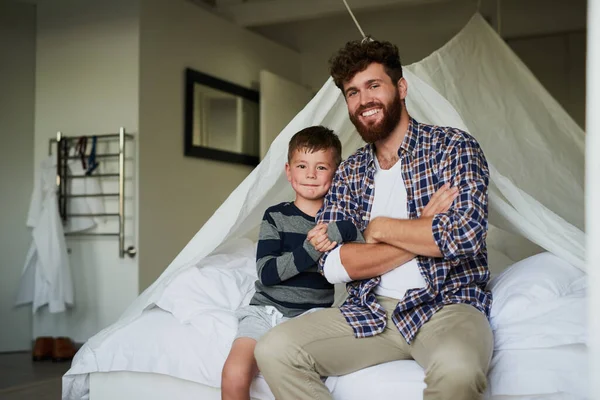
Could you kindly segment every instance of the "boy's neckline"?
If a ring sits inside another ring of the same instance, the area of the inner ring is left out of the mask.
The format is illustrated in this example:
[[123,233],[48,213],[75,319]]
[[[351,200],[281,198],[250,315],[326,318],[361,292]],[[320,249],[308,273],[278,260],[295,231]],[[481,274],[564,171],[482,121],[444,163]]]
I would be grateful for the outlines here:
[[[300,214],[306,218],[310,220],[314,221],[316,217],[316,212],[314,216],[312,216],[304,211],[297,205],[295,201],[290,202],[290,203],[297,211]],[[317,211],[318,213],[318,210]]]

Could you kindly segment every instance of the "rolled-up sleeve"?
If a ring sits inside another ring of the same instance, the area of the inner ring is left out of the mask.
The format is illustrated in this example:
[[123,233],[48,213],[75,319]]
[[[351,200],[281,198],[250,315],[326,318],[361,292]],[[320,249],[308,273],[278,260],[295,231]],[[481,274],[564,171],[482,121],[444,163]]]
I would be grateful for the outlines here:
[[[330,237],[331,240],[338,242],[338,246],[342,243],[344,237],[363,237],[358,228],[359,224],[358,222],[359,204],[354,197],[346,181],[346,176],[345,171],[341,165],[334,177],[331,188],[325,198],[323,206],[316,218],[316,223],[335,224],[335,229],[328,229],[328,233],[337,232],[341,237]],[[326,259],[330,252],[325,252],[321,257],[318,264],[318,269],[322,274]],[[351,231],[353,226],[356,232]]]
[[464,140],[456,142],[449,151],[447,156],[440,167],[440,186],[448,182],[459,188],[459,193],[453,205],[448,212],[435,215],[432,224],[433,237],[444,258],[450,260],[462,259],[475,256],[484,249],[487,229],[489,171],[485,157],[479,145],[474,140]]

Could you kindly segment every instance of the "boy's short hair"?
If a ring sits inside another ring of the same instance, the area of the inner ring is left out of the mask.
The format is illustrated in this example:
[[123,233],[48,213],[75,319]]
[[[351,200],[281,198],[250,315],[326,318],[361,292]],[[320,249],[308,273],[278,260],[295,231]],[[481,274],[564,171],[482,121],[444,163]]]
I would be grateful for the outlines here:
[[288,162],[290,162],[296,150],[305,150],[310,153],[317,151],[332,149],[333,151],[335,166],[336,168],[341,162],[341,143],[337,135],[330,129],[323,126],[312,126],[301,130],[294,135],[289,142],[288,153]]

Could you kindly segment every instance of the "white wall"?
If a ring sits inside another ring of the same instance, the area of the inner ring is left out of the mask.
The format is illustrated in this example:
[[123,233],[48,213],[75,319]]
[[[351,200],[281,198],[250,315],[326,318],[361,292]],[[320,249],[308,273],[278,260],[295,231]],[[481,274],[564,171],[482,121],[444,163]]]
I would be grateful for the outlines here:
[[[35,115],[35,166],[48,155],[48,139],[54,137],[57,130],[66,135],[95,134],[116,132],[121,125],[131,132],[138,132],[139,56],[139,0],[110,0],[99,2],[75,0],[54,0],[50,2],[39,2],[37,16],[37,53]],[[34,318],[33,335],[65,335],[82,342],[117,319],[138,293],[138,259],[118,258],[118,240],[114,237],[70,238],[67,243],[72,252],[70,258],[75,287],[75,308],[66,313],[51,315],[45,310]],[[126,245],[135,244],[136,234],[135,179],[135,158],[133,150],[128,156],[127,166],[130,175],[126,187],[129,198],[126,203]],[[116,221],[112,219],[98,228],[98,231],[116,232]],[[115,199],[106,201],[107,212],[117,212],[117,203]],[[116,181],[105,181],[104,192],[113,192],[116,188]],[[106,161],[104,169],[114,169],[115,163]]]
[[[399,48],[403,64],[409,64],[420,60],[442,46],[462,28],[476,10],[476,1],[456,1],[436,2],[419,6],[390,7],[380,10],[355,12],[356,16],[364,31],[378,39],[393,41]],[[535,58],[526,56],[525,61],[539,77],[541,81],[583,127],[585,92],[585,34],[579,33],[561,37],[526,40],[509,40],[509,44],[515,46],[519,55],[535,54]],[[329,76],[328,61],[333,54],[348,41],[360,39],[361,35],[348,14],[306,21],[299,21],[254,28],[258,32],[302,52],[303,83],[318,90]],[[503,37],[510,38],[556,32],[574,31],[586,29],[586,0],[502,0],[501,5],[501,30]],[[496,0],[483,0],[481,12],[496,26]],[[554,90],[561,82],[564,87]]]
[[587,61],[588,75],[587,131],[586,154],[586,199],[587,269],[589,276],[588,304],[589,348],[589,358],[590,366],[588,375],[590,382],[589,399],[600,399],[600,340],[600,315],[598,311],[600,304],[600,269],[598,265],[600,254],[600,212],[598,206],[600,199],[600,149],[600,114],[598,110],[600,106],[600,77],[597,72],[600,67],[600,27],[596,24],[600,17],[600,0],[590,0],[588,21],[590,26],[588,33],[588,57]]
[[2,324],[0,331],[0,352],[30,349],[31,344],[31,308],[13,308],[16,290],[31,237],[25,223],[33,181],[33,152],[35,57],[35,9],[33,5],[23,4],[0,3],[0,53],[2,57],[0,64],[0,141],[0,205],[0,320]]
[[258,88],[259,70],[267,69],[294,81],[301,80],[300,55],[222,19],[185,0],[143,0],[141,15],[140,82],[140,169],[140,288],[144,289],[153,282],[240,182],[250,173],[251,167],[183,156],[184,78],[184,68],[189,67],[248,88]]

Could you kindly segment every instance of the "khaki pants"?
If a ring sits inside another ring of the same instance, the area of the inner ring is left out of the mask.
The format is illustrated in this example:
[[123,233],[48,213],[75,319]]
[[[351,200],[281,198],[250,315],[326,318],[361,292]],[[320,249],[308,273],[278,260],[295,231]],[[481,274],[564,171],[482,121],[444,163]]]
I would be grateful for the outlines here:
[[[473,307],[465,304],[447,305],[435,314],[420,330],[412,344],[408,345],[391,320],[391,312],[388,312],[387,328],[381,333],[373,337],[357,339],[339,309],[335,308],[317,311],[285,322],[269,331],[258,343],[254,353],[259,367],[277,400],[332,399],[331,395],[319,376],[341,376],[371,366],[395,360],[414,359],[426,370],[424,400],[472,400],[481,399],[487,384],[486,376],[493,349],[493,337],[490,326],[485,315]],[[387,310],[394,310],[398,300],[379,296],[379,302]]]

